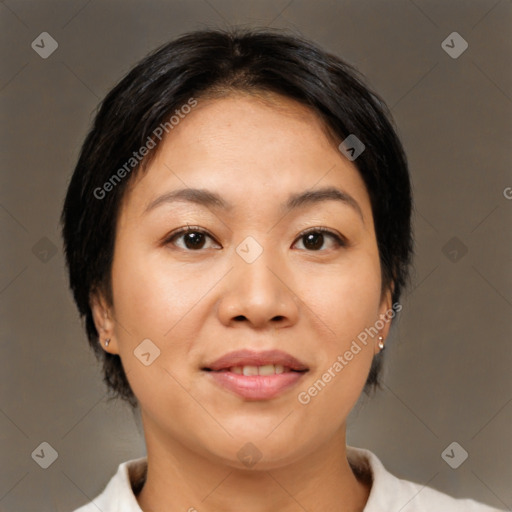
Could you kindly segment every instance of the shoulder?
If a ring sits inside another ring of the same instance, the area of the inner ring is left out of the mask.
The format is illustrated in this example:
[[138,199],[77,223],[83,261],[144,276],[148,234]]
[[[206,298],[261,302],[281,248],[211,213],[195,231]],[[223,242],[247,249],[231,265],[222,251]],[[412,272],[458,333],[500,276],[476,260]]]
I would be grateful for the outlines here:
[[121,463],[103,491],[95,498],[90,502],[72,512],[98,512],[99,509],[103,512],[143,512],[139,506],[133,490],[144,476],[147,468],[147,461],[146,456],[138,459],[134,459]]
[[356,474],[369,475],[372,481],[372,485],[369,497],[364,512],[381,512],[385,510],[399,510],[403,512],[441,512],[445,511],[456,512],[500,512],[499,509],[480,503],[471,499],[458,499],[429,487],[411,481],[400,479],[388,472],[377,456],[372,452],[365,449],[347,446],[347,457]]

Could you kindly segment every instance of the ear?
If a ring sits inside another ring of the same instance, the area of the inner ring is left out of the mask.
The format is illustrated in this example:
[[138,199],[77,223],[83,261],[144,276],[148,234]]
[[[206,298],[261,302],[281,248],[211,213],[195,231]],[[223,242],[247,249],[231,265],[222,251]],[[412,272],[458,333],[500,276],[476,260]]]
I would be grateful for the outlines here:
[[[90,305],[95,326],[98,333],[100,344],[104,351],[114,354],[118,354],[118,345],[115,333],[115,322],[111,306],[108,305],[103,293],[97,290],[90,294]],[[109,339],[108,346],[105,346],[105,341]]]
[[[380,304],[379,309],[379,325],[383,325],[382,329],[379,329],[379,336],[382,336],[384,344],[388,337],[392,319],[396,314],[392,306],[392,296],[394,288],[393,283],[387,288],[385,289],[382,295]],[[378,336],[375,339],[375,353],[379,353],[382,349],[377,346],[379,341]]]

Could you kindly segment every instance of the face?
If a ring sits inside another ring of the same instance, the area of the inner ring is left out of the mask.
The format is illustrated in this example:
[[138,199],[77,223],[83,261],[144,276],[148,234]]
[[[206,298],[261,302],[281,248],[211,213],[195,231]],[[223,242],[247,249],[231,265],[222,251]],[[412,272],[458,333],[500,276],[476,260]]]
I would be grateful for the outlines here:
[[[285,98],[274,97],[271,103],[243,94],[201,102],[170,133],[146,171],[135,177],[125,196],[118,223],[112,271],[113,304],[109,307],[100,297],[92,306],[99,333],[111,338],[107,351],[120,355],[131,386],[139,402],[147,438],[163,447],[182,446],[201,456],[236,467],[244,467],[238,452],[252,442],[262,455],[258,468],[274,468],[313,453],[344,432],[346,418],[362,391],[374,355],[378,350],[374,336],[361,343],[361,332],[374,325],[390,307],[390,293],[381,294],[381,271],[369,196],[357,170],[328,139],[318,118],[307,108]],[[244,376],[238,369],[213,371],[214,361],[239,349],[261,356],[262,351],[283,351],[269,356],[278,366],[269,366],[266,358],[223,360],[224,367],[245,366]],[[292,371],[291,356],[302,364],[302,371]],[[379,333],[386,337],[389,323]]]

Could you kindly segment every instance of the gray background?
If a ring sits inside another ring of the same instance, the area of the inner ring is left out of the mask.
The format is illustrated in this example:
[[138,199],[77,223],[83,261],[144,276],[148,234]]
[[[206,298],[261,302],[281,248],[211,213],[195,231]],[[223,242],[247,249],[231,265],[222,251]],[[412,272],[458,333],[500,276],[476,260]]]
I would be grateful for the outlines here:
[[[7,0],[0,2],[2,67],[0,81],[2,122],[2,165],[0,197],[1,264],[0,269],[0,373],[0,511],[69,511],[97,495],[121,461],[145,455],[141,427],[126,405],[106,402],[100,371],[88,346],[67,286],[59,235],[58,219],[65,189],[96,105],[112,85],[137,61],[156,46],[188,30],[237,24],[278,27],[295,30],[356,65],[391,107],[409,158],[416,200],[415,227],[417,251],[413,286],[403,299],[404,309],[388,343],[384,391],[369,400],[363,396],[351,415],[347,443],[373,450],[392,473],[460,497],[470,497],[510,511],[512,506],[512,393],[511,370],[512,245],[510,234],[512,201],[505,197],[512,184],[511,166],[512,112],[511,40],[512,4],[510,0],[492,1],[377,0],[369,1],[234,1],[230,0],[158,1],[49,1]],[[56,52],[44,60],[31,48],[31,43],[45,30],[60,44]],[[440,454],[455,440],[470,456],[456,471],[447,465]],[[453,60],[440,45],[455,30],[470,44],[468,50]],[[45,440],[59,453],[56,461],[44,471],[30,455]]]

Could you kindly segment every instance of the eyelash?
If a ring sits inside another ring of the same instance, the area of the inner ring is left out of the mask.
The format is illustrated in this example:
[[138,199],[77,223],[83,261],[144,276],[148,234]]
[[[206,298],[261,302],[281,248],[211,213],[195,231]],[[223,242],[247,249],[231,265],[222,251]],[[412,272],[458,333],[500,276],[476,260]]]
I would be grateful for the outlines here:
[[[316,227],[314,228],[309,228],[299,234],[294,244],[301,239],[311,233],[320,233],[329,235],[338,247],[346,247],[348,244],[346,239],[335,232],[329,229],[322,227]],[[178,229],[165,238],[164,244],[172,243],[174,240],[188,233],[199,233],[207,236],[215,241],[214,237],[210,235],[207,231],[197,226],[187,226],[187,227]],[[198,252],[202,249],[195,250],[191,249],[183,249],[192,252]],[[307,252],[321,252],[321,250],[316,251],[314,250],[310,250]]]

